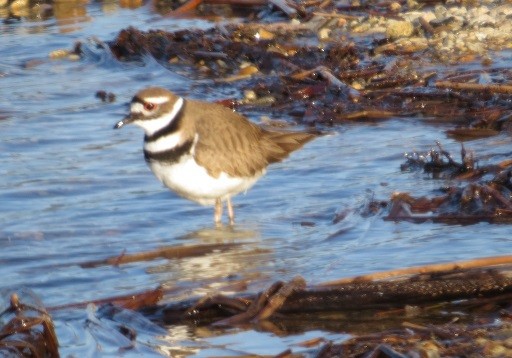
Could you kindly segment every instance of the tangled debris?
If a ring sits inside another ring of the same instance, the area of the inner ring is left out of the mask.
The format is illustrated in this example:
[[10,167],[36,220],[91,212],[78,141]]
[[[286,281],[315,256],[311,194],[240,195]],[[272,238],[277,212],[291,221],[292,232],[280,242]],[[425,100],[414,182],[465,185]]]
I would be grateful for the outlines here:
[[[33,357],[59,357],[57,336],[56,336],[52,319],[43,306],[31,295],[24,293],[21,301],[17,293],[13,293],[10,297],[9,306],[0,313],[0,356]],[[32,304],[25,303],[22,301],[37,301]]]
[[489,258],[457,263],[433,265],[379,273],[372,275],[343,279],[314,286],[308,286],[300,276],[287,283],[277,281],[266,290],[255,296],[237,297],[229,297],[221,295],[208,296],[198,301],[175,303],[149,309],[150,315],[166,324],[176,324],[186,322],[212,322],[218,326],[230,326],[253,322],[257,322],[289,314],[305,314],[313,312],[329,312],[352,311],[373,309],[388,310],[411,305],[422,305],[505,295],[509,297],[512,292],[512,279],[510,267],[511,257],[503,257]]
[[512,71],[503,68],[451,72],[432,69],[425,59],[426,54],[397,56],[374,55],[375,43],[362,43],[346,36],[332,42],[309,44],[315,35],[315,24],[308,22],[265,25],[256,24],[228,25],[207,30],[187,30],[170,33],[158,30],[144,32],[131,28],[122,31],[109,45],[116,58],[123,60],[140,60],[141,56],[149,54],[176,70],[185,65],[200,78],[210,78],[219,86],[241,86],[240,92],[249,93],[239,104],[265,107],[273,111],[278,111],[308,124],[331,124],[349,121],[420,115],[424,117],[449,119],[462,128],[451,134],[471,138],[496,134],[507,126],[512,113],[509,103],[509,87],[497,82],[511,82]]
[[[288,282],[276,282],[258,294],[240,294],[229,296],[219,294],[176,302],[160,303],[165,290],[161,288],[137,294],[55,307],[51,311],[88,306],[92,303],[102,306],[97,310],[100,317],[111,319],[123,350],[137,349],[140,326],[132,324],[149,319],[158,325],[153,327],[149,322],[143,324],[159,331],[158,326],[179,326],[184,325],[217,328],[221,327],[254,325],[264,330],[282,334],[290,330],[332,329],[352,333],[354,322],[367,320],[373,322],[373,329],[365,329],[365,335],[357,336],[341,343],[327,342],[323,339],[302,343],[310,347],[322,345],[314,356],[323,357],[345,356],[353,357],[372,352],[384,357],[397,357],[404,353],[438,352],[443,357],[451,352],[457,356],[472,349],[476,352],[509,352],[510,329],[512,286],[512,256],[501,256],[457,262],[406,268],[343,279],[310,286],[299,276]],[[34,356],[58,357],[58,345],[50,318],[46,311],[34,306],[22,304],[13,294],[9,308],[0,315],[0,319],[11,318],[3,327],[0,336],[0,352],[20,352]],[[89,325],[94,325],[94,330],[112,329],[99,321],[90,317]],[[389,328],[378,330],[375,321],[387,320],[392,324]],[[467,346],[477,338],[477,347]],[[125,319],[112,318],[118,313]],[[282,356],[288,356],[293,353],[287,350]],[[436,325],[435,320],[444,323]],[[421,322],[430,322],[427,326]]]
[[[456,162],[449,153],[442,148],[441,144],[437,142],[437,149],[432,149],[426,154],[411,153],[406,155],[406,163],[402,165],[401,170],[422,169],[434,178],[444,178],[453,179],[459,182],[468,183],[462,186],[453,186],[442,188],[442,194],[432,198],[415,198],[407,193],[395,193],[392,198],[387,220],[399,221],[404,220],[419,223],[429,220],[436,222],[462,224],[471,224],[483,221],[494,223],[512,223],[512,160],[506,160],[496,165],[489,165],[478,167],[472,153],[468,153],[463,145],[461,151],[461,162]],[[484,176],[493,176],[490,180],[481,181]]]
[[512,323],[510,319],[510,309],[497,318],[504,320],[504,324],[497,324],[491,319],[485,322],[479,322],[468,325],[466,324],[448,323],[436,326],[432,325],[426,326],[403,322],[403,328],[374,334],[355,337],[340,344],[334,344],[330,343],[323,346],[316,358],[339,357],[382,357],[387,358],[424,357],[506,357],[512,355],[512,348],[510,344],[512,328]]
[[[410,268],[345,279],[307,287],[304,280],[298,277],[287,283],[279,282],[273,284],[266,290],[256,295],[232,297],[221,295],[208,296],[200,300],[169,304],[146,308],[143,312],[156,322],[167,325],[234,326],[254,325],[259,329],[281,334],[302,329],[311,330],[319,327],[350,332],[351,323],[359,320],[373,322],[373,329],[366,329],[364,335],[354,337],[341,343],[326,342],[322,339],[303,342],[303,346],[311,347],[321,345],[311,356],[322,357],[358,357],[367,356],[390,357],[421,356],[465,356],[470,353],[485,356],[506,356],[512,352],[510,344],[512,308],[509,303],[512,292],[511,266],[512,258],[509,256]],[[400,321],[399,327],[379,330],[375,322],[380,319]],[[293,352],[289,349],[278,356],[284,357],[293,356]],[[427,325],[421,324],[423,317],[428,317]],[[436,317],[442,323],[433,323]]]
[[[397,117],[417,116],[428,119],[437,118],[455,124],[448,134],[459,139],[470,139],[490,136],[509,129],[512,113],[509,97],[512,92],[512,71],[508,68],[494,65],[492,50],[512,48],[507,26],[511,26],[512,6],[500,0],[481,5],[472,2],[448,4],[434,1],[424,2],[367,3],[360,5],[346,6],[328,1],[320,2],[287,3],[295,9],[291,20],[270,23],[254,22],[218,25],[208,30],[193,29],[170,32],[159,30],[141,31],[131,27],[121,31],[108,45],[115,57],[123,61],[138,61],[149,54],[173,70],[211,81],[197,85],[237,87],[244,96],[237,104],[248,107],[265,107],[265,112],[272,111],[295,119],[306,124],[333,124],[357,120],[375,120]],[[459,64],[473,64],[466,69]],[[246,3],[229,2],[240,6]]]

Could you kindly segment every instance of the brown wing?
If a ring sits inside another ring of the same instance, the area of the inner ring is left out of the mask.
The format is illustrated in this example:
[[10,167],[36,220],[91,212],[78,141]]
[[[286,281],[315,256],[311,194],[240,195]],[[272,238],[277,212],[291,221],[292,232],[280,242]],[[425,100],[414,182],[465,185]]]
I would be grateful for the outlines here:
[[293,151],[301,147],[310,140],[314,139],[317,135],[303,132],[281,132],[264,130],[244,117],[220,105],[206,105],[202,102],[195,101],[193,107],[196,112],[196,129],[199,135],[199,139],[196,148],[196,161],[203,166],[208,166],[210,175],[217,177],[222,171],[232,176],[240,176],[249,177],[259,173],[269,164],[283,160]]
[[244,117],[220,105],[209,105],[204,107],[202,102],[195,102],[196,116],[196,129],[199,135],[195,158],[199,165],[208,166],[210,175],[218,177],[222,171],[231,176],[249,177],[261,172],[268,164],[261,146],[261,142],[263,131],[260,127],[252,123]]
[[264,130],[263,136],[265,144],[266,158],[269,164],[281,161],[289,156],[290,153],[300,148],[305,144],[319,135],[303,132],[286,132],[270,131]]

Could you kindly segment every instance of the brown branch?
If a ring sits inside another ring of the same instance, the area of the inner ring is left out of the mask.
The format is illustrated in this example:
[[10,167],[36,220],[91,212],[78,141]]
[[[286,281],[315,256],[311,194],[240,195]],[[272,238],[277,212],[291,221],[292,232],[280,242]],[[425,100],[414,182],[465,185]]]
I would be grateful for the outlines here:
[[295,292],[302,290],[306,287],[306,281],[301,277],[299,276],[294,278],[291,282],[287,283],[276,292],[269,300],[266,306],[262,308],[255,318],[258,320],[263,320],[267,319],[275,313],[278,309],[282,307],[287,299],[291,295]]
[[385,119],[400,115],[389,111],[382,110],[378,110],[368,109],[370,110],[365,110],[354,112],[349,112],[344,114],[340,116],[341,119],[348,120],[352,120],[354,121],[368,119]]
[[492,84],[465,83],[454,82],[448,81],[437,81],[434,85],[438,88],[450,89],[455,90],[478,91],[476,92],[488,91],[493,93],[512,94],[512,85]]
[[75,303],[71,303],[58,306],[49,307],[47,311],[54,311],[72,308],[84,308],[91,303],[97,306],[110,303],[129,309],[135,310],[155,305],[162,299],[164,292],[161,286],[154,289],[145,291],[140,293],[117,296],[94,300]]
[[79,265],[83,268],[93,268],[99,266],[109,265],[116,266],[127,263],[143,261],[147,261],[159,258],[165,258],[169,259],[174,258],[192,257],[205,255],[217,250],[227,250],[240,245],[235,243],[230,243],[226,244],[195,245],[185,246],[176,246],[160,248],[152,251],[143,252],[131,254],[127,254],[125,249],[120,255],[104,259],[85,262]]
[[311,76],[316,73],[320,74],[330,85],[339,89],[346,93],[350,99],[354,100],[358,100],[361,96],[360,92],[351,86],[346,84],[335,76],[330,69],[324,66],[319,66],[315,68],[310,70],[305,70],[295,74],[291,75],[291,78],[298,80],[303,80]]
[[399,269],[374,273],[372,274],[364,275],[321,283],[316,287],[327,287],[359,282],[379,280],[388,279],[406,275],[425,274],[429,274],[453,270],[476,268],[484,266],[491,266],[508,264],[512,264],[512,256],[497,256],[464,261],[454,262],[420,266]]
[[230,5],[245,6],[249,7],[254,6],[262,6],[266,5],[270,3],[279,9],[289,17],[292,17],[296,15],[298,11],[293,5],[285,0],[190,0],[168,14],[172,16],[177,15],[181,15],[192,11],[197,9],[197,7],[203,3],[207,4],[218,5]]
[[[428,266],[420,268],[397,270],[387,274],[375,274],[337,281],[333,284],[312,286],[302,289],[298,279],[299,285],[283,285],[282,281],[271,285],[269,289],[259,294],[244,298],[244,305],[237,304],[234,315],[214,323],[214,325],[236,325],[253,322],[261,325],[276,313],[283,314],[318,312],[336,312],[372,309],[391,309],[408,305],[423,305],[472,299],[476,305],[484,298],[492,298],[504,302],[508,302],[512,293],[512,279],[511,274],[512,256],[480,259],[462,262]],[[170,322],[207,319],[211,321],[225,316],[226,312],[224,305],[227,301],[221,296],[214,296],[204,305],[196,305],[188,303],[171,304],[158,309],[164,322]],[[401,275],[416,273],[416,275],[403,279],[389,279],[397,276],[397,272]],[[238,310],[248,303],[248,308],[240,314]],[[388,278],[389,280],[369,281],[374,278]],[[185,308],[193,306],[193,310]]]
[[362,18],[362,16],[357,16],[339,13],[330,13],[314,11],[313,14],[315,16],[323,17],[328,18],[334,18],[350,20],[357,20]]
[[173,16],[176,15],[182,15],[197,9],[197,7],[203,3],[207,4],[218,5],[228,5],[249,6],[247,7],[254,6],[262,6],[267,4],[269,0],[190,0],[185,3],[179,7],[174,10],[169,12],[169,15]]
[[418,18],[418,20],[420,24],[426,33],[432,35],[436,33],[436,31],[428,21],[422,16]]
[[203,0],[190,0],[176,9],[170,12],[169,15],[181,15],[196,9],[199,5],[203,3]]
[[293,7],[291,3],[290,3],[286,0],[269,0],[269,2],[273,5],[278,8],[289,17],[294,17],[297,13],[297,9]]

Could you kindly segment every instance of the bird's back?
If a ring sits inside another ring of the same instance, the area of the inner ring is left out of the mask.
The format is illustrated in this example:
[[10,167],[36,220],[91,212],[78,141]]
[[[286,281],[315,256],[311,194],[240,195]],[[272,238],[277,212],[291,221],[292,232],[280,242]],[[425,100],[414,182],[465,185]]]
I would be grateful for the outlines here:
[[315,138],[315,134],[300,132],[273,131],[264,129],[248,120],[241,115],[221,105],[209,105],[207,109],[203,108],[203,102],[193,100],[194,104],[188,107],[194,109],[195,126],[199,136],[196,151],[196,160],[199,164],[204,166],[208,164],[210,175],[217,177],[223,172],[231,176],[242,177],[251,177],[261,175],[269,164],[278,162],[288,157],[291,152],[298,149],[311,140]]

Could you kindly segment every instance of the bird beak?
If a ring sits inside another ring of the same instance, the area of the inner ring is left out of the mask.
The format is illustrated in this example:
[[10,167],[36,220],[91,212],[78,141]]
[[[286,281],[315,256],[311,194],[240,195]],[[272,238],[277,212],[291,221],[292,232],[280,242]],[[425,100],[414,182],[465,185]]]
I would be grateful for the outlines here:
[[125,125],[130,123],[134,121],[136,119],[130,114],[114,125],[113,129],[118,129],[124,126]]

